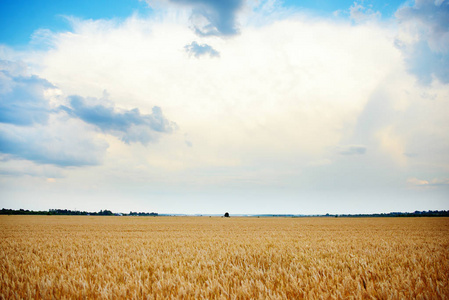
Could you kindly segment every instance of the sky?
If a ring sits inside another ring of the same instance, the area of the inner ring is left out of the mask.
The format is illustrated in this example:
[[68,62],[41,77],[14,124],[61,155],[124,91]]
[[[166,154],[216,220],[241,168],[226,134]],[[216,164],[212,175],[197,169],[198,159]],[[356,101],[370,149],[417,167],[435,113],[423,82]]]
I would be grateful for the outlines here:
[[0,206],[4,208],[42,210],[59,208],[88,211],[107,209],[117,212],[139,211],[165,213],[204,214],[309,214],[378,213],[449,209],[449,0],[381,1],[176,0],[56,1],[0,0]]

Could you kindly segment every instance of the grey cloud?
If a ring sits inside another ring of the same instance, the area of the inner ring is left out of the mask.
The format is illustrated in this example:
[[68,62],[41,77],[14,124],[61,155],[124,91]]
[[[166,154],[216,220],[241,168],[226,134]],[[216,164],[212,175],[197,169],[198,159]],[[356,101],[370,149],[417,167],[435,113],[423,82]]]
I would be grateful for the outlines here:
[[404,52],[409,69],[423,83],[429,84],[434,76],[444,83],[449,83],[449,1],[417,0],[413,7],[405,6],[399,9],[396,13],[396,17],[399,22],[399,27],[403,33],[413,36],[412,43],[405,38],[398,37],[396,45]]
[[88,133],[82,124],[73,123],[73,121],[61,120],[50,126],[22,127],[10,125],[3,126],[0,130],[0,153],[9,154],[10,159],[24,159],[42,164],[50,164],[63,167],[72,166],[77,166],[96,165],[100,164],[108,146],[106,142],[96,139],[93,135]]
[[6,123],[24,126],[29,126],[35,124],[44,124],[47,122],[50,112],[49,102],[44,97],[44,90],[55,87],[46,80],[34,75],[29,76],[25,75],[23,64],[6,61],[0,61],[0,123]]
[[57,109],[52,109],[48,100],[45,95],[45,90],[56,87],[46,80],[37,76],[26,74],[26,64],[0,60],[0,136],[0,155],[9,161],[26,160],[35,163],[59,167],[97,165],[101,163],[109,144],[96,136],[95,129],[99,129],[103,131],[117,136],[126,143],[139,142],[143,144],[157,140],[160,134],[172,132],[176,128],[176,124],[167,120],[159,107],[154,107],[151,114],[141,114],[138,109],[118,111],[114,109],[114,105],[87,105],[85,99],[77,96],[69,97],[70,106],[62,106]]
[[0,70],[4,72],[6,72],[10,74],[10,76],[26,76],[27,71],[27,67],[25,63],[18,61],[20,62],[4,60],[0,60]]
[[343,145],[336,147],[336,151],[338,154],[345,155],[360,155],[365,154],[367,149],[366,146],[360,145]]
[[20,62],[0,61],[0,123],[3,123],[0,129],[0,151],[4,159],[11,160],[23,159],[41,164],[51,164],[57,166],[74,166],[95,165],[100,163],[107,147],[107,143],[97,140],[83,122],[70,119],[62,119],[56,110],[51,109],[49,102],[45,95],[45,91],[50,88],[56,88],[50,82],[35,75],[28,75],[26,71],[26,65]]
[[220,0],[168,0],[173,3],[191,6],[193,7],[193,12],[191,18],[195,33],[201,36],[229,36],[237,34],[239,31],[236,23],[236,15],[240,8],[243,6],[244,0],[228,0],[224,1]]
[[430,84],[434,76],[444,83],[449,83],[449,55],[445,55],[440,53],[435,53],[431,50],[426,42],[421,41],[409,49],[408,49],[405,61],[406,61],[408,68],[410,72],[417,76],[420,82],[426,84]]
[[117,136],[126,143],[139,142],[145,145],[149,142],[157,140],[159,134],[172,132],[178,127],[175,123],[166,119],[162,112],[161,108],[154,106],[151,114],[141,114],[138,108],[130,110],[116,110],[114,106],[110,104],[104,104],[88,105],[86,99],[79,96],[69,96],[70,103],[70,107],[62,106],[61,108],[67,112],[70,116],[81,119],[85,122],[93,125],[104,132]]
[[205,44],[199,44],[195,41],[192,42],[192,43],[185,46],[184,48],[187,53],[196,57],[197,58],[208,55],[211,57],[218,57],[220,56],[219,52],[209,45]]

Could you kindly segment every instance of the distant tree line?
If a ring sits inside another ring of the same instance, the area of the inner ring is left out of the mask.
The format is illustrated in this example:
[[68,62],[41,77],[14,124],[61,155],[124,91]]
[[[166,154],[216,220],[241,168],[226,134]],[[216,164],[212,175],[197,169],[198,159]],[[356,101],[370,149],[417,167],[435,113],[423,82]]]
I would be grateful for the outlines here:
[[373,217],[449,217],[449,211],[444,210],[440,211],[436,210],[434,211],[429,210],[429,211],[402,212],[379,213],[371,214],[329,214],[305,215],[283,214],[270,214],[250,215],[247,216],[260,217],[291,217],[295,218],[310,217],[350,217],[354,218]]
[[7,209],[3,208],[0,212],[0,215],[80,215],[103,216],[111,216],[115,215],[126,216],[158,216],[158,214],[153,212],[149,213],[145,212],[130,212],[129,214],[115,213],[109,210],[101,210],[98,212],[92,212],[72,210],[62,209],[51,209],[47,211],[36,211],[20,209],[19,210]]
[[158,213],[152,212],[151,213],[145,212],[134,212],[130,211],[129,216],[158,216]]
[[3,208],[0,212],[0,215],[45,215],[49,214],[49,211],[33,211],[21,209],[18,210],[8,209]]
[[426,211],[404,212],[392,212],[388,213],[372,214],[348,214],[330,215],[328,214],[324,216],[345,217],[448,217],[449,215],[449,210],[444,210],[440,211],[436,210],[434,211],[428,210],[430,211]]
[[[129,214],[123,213],[114,213],[109,210],[101,210],[98,212],[91,212],[62,209],[51,209],[47,211],[37,211],[20,209],[16,210],[3,208],[0,212],[0,215],[81,215],[104,216],[157,216],[160,214],[153,212],[150,213],[146,212],[130,212]],[[274,214],[256,215],[252,215],[259,217],[360,217],[431,217],[449,217],[449,210],[433,211],[429,210],[430,211],[401,212],[396,212],[373,214],[336,214],[314,215],[278,215]],[[225,217],[230,216],[226,212]]]
[[101,210],[98,212],[75,211],[64,209],[50,209],[48,214],[51,215],[92,215],[107,216],[111,216],[115,214],[112,211],[108,210]]

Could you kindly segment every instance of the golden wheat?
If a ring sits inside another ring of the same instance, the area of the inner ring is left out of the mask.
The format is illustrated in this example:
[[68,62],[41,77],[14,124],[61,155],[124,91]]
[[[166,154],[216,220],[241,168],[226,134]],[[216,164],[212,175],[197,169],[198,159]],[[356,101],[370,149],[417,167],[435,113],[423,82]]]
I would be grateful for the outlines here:
[[0,294],[3,299],[36,298],[55,298],[154,299],[158,298],[233,299],[265,298],[276,299],[321,298],[332,299],[391,298],[444,299],[449,297],[449,218],[373,218],[359,219],[337,218],[228,218],[189,217],[110,217],[68,216],[0,216],[0,271]]

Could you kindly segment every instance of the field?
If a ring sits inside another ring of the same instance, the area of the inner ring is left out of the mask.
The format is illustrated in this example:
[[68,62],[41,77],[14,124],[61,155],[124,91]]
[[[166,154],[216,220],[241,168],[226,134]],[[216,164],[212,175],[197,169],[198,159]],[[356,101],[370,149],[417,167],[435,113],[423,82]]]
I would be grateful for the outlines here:
[[290,299],[306,298],[343,299],[353,298],[400,299],[449,299],[449,218],[272,218],[166,217],[102,217],[80,216],[0,216],[0,294],[2,299],[28,298],[85,299],[97,298],[106,299],[156,299],[174,298],[189,299],[247,299],[251,298]]

